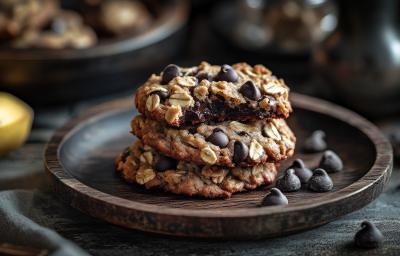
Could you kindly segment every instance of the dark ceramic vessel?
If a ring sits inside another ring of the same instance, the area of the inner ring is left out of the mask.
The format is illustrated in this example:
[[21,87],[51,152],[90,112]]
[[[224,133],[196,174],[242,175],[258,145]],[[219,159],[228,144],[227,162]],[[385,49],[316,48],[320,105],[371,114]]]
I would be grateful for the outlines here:
[[383,0],[379,1],[369,0],[360,3],[356,1],[344,1],[340,2],[340,16],[338,30],[314,51],[314,63],[317,71],[322,77],[326,84],[330,85],[338,98],[346,102],[349,106],[370,116],[379,116],[393,114],[399,112],[400,108],[400,41],[398,17],[399,5],[397,0]]
[[96,46],[86,49],[65,49],[61,50],[33,49],[24,50],[18,49],[0,49],[0,91],[8,91],[20,97],[33,105],[43,105],[63,103],[89,98],[128,89],[133,89],[140,84],[152,70],[159,69],[166,64],[179,53],[183,44],[185,26],[189,10],[187,0],[170,0],[166,1],[148,1],[155,16],[155,20],[149,29],[138,35],[131,37],[103,40]]

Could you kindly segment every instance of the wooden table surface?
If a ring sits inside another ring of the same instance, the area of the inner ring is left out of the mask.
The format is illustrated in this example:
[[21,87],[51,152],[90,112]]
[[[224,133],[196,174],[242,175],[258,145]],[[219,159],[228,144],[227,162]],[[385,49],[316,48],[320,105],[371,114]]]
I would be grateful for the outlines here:
[[[84,110],[89,104],[78,104],[73,107],[56,109],[49,112],[37,111],[35,125],[28,142],[18,150],[13,152],[6,157],[0,158],[0,190],[20,188],[40,188],[35,198],[33,210],[41,212],[43,223],[94,255],[259,255],[400,255],[400,168],[395,166],[390,184],[385,192],[374,202],[362,209],[321,227],[305,232],[280,238],[251,241],[216,241],[187,239],[159,236],[122,228],[92,218],[60,202],[58,198],[49,191],[43,168],[42,157],[44,146],[54,130],[72,116]],[[386,238],[382,248],[371,250],[361,250],[353,247],[352,240],[360,225],[363,220],[369,220],[375,223],[381,230]]]

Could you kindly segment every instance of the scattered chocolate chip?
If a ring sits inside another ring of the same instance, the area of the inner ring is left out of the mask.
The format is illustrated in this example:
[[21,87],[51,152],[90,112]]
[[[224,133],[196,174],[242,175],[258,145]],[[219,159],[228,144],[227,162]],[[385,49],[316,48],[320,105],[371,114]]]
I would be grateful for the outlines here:
[[156,171],[162,172],[163,171],[176,169],[177,164],[177,160],[174,159],[163,155],[160,155],[154,167]]
[[280,189],[281,191],[286,192],[291,192],[298,191],[301,187],[301,182],[299,178],[295,175],[295,170],[293,169],[288,169],[284,172],[286,173],[278,179],[276,183],[276,187]]
[[199,72],[196,76],[197,79],[200,83],[203,79],[204,80],[212,81],[212,75],[210,73],[204,72]]
[[162,80],[162,84],[166,84],[170,82],[172,79],[178,76],[181,76],[181,72],[179,67],[178,66],[174,64],[169,64],[163,71]]
[[325,170],[318,168],[313,171],[313,174],[308,183],[309,189],[315,192],[327,192],[333,189],[333,183],[331,179]]
[[130,147],[126,147],[123,151],[121,155],[121,158],[122,162],[125,162],[127,158],[130,154]]
[[218,74],[216,75],[215,80],[217,81],[221,81],[234,82],[238,80],[238,75],[234,69],[230,66],[226,64],[222,65],[220,70]]
[[324,132],[321,130],[315,130],[310,137],[305,140],[303,147],[304,151],[311,153],[320,152],[326,149],[327,147],[327,145],[324,139],[325,137],[325,132]]
[[207,141],[211,142],[211,143],[220,147],[220,148],[224,148],[228,145],[229,141],[229,139],[227,135],[221,130],[217,128],[215,128],[219,130],[215,131],[215,129],[211,135],[207,137]]
[[233,161],[237,164],[241,163],[241,162],[247,158],[249,151],[248,147],[242,142],[238,141],[235,141],[234,146],[234,150]]
[[242,95],[251,100],[257,101],[257,100],[261,99],[261,93],[258,87],[251,81],[247,81],[240,87],[239,91]]
[[277,188],[272,188],[270,191],[270,192],[263,200],[261,204],[263,206],[284,205],[286,205],[288,204],[288,200],[286,196]]
[[292,164],[289,168],[294,169],[295,173],[295,174],[300,180],[302,184],[308,183],[309,180],[313,174],[311,170],[305,166],[304,162],[300,159],[295,159]]
[[342,170],[343,168],[343,163],[339,156],[334,152],[330,150],[328,150],[324,152],[320,162],[319,165],[319,167],[325,170],[329,173],[338,172]]
[[356,246],[363,248],[378,248],[383,243],[384,237],[378,228],[372,223],[368,221],[363,221],[361,225],[362,229],[357,232],[354,238],[354,243],[355,241]]
[[165,100],[169,95],[169,93],[164,91],[156,91],[150,94],[156,94],[161,98],[159,99]]

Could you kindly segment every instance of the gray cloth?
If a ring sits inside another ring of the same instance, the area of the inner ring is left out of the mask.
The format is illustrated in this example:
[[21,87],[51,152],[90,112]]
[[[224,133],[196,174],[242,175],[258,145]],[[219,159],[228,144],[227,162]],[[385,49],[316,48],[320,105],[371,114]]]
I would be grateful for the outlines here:
[[13,191],[6,191],[0,192],[0,241],[23,246],[42,249],[47,249],[53,256],[70,255],[82,256],[88,254],[72,243],[63,238],[55,232],[45,227],[47,223],[43,223],[42,215],[42,211],[37,211],[33,205],[34,200],[44,196],[39,192],[23,190],[15,190]]

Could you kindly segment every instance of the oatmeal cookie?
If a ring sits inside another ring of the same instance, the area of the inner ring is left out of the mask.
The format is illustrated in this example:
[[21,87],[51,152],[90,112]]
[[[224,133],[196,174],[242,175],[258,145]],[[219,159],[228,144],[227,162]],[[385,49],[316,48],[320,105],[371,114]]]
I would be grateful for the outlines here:
[[220,122],[228,120],[246,121],[269,118],[287,118],[292,110],[288,97],[289,89],[282,79],[277,79],[268,69],[261,65],[251,66],[245,63],[234,64],[232,67],[228,65],[218,66],[203,62],[198,66],[185,68],[174,65],[168,65],[159,75],[153,74],[137,91],[135,98],[135,103],[138,110],[147,117],[172,126],[179,127],[183,125],[201,123],[207,121],[215,121]]
[[141,1],[133,0],[104,0],[96,1],[91,0],[86,2],[87,7],[84,13],[85,20],[97,31],[105,35],[110,35],[114,36],[132,34],[138,33],[145,30],[151,24],[152,18],[146,6]]
[[74,48],[78,49],[87,48],[96,44],[97,42],[97,37],[94,31],[89,27],[84,24],[80,15],[72,11],[59,10],[57,14],[49,21],[48,26],[38,30],[29,30],[25,32],[17,39],[13,41],[12,46],[18,48],[46,48],[53,49]]
[[53,0],[0,0],[0,38],[10,39],[21,35],[24,31],[33,29],[37,29],[43,26],[54,16],[57,11],[58,7],[57,1]]
[[190,162],[201,165],[207,164],[231,167],[238,166],[245,167],[267,162],[277,162],[285,159],[293,155],[294,151],[296,138],[283,119],[259,120],[244,124],[237,121],[228,121],[217,123],[212,122],[190,126],[187,126],[177,129],[139,115],[134,118],[131,123],[132,133],[141,139],[145,145],[149,145],[164,154],[176,159]]
[[226,168],[214,166],[202,166],[187,162],[174,160],[159,153],[150,147],[144,145],[138,140],[130,147],[124,150],[117,158],[115,162],[116,169],[121,175],[124,180],[128,182],[143,185],[148,189],[159,188],[172,193],[193,196],[197,196],[209,198],[227,198],[237,192],[253,190],[262,185],[268,185],[274,182],[277,175],[277,170],[275,164],[270,163],[246,168]]

